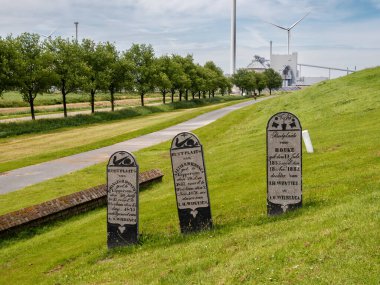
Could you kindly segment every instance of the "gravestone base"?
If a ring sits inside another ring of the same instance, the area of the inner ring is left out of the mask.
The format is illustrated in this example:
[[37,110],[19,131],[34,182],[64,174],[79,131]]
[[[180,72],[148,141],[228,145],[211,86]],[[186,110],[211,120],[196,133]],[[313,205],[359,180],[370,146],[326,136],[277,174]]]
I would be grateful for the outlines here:
[[212,222],[210,207],[205,208],[198,208],[196,209],[197,213],[195,218],[191,212],[194,210],[188,209],[179,210],[178,213],[179,216],[181,233],[187,233],[205,230],[213,228],[212,227]]
[[108,223],[107,229],[108,233],[107,242],[108,248],[112,248],[117,247],[130,245],[138,243],[138,230],[137,225],[125,225],[123,230],[123,234],[121,237],[121,233],[118,225]]
[[279,204],[275,204],[268,201],[267,202],[267,214],[270,216],[279,215],[284,213],[285,212],[291,211],[300,208],[302,208],[302,202],[295,204],[291,204],[283,206],[284,205]]

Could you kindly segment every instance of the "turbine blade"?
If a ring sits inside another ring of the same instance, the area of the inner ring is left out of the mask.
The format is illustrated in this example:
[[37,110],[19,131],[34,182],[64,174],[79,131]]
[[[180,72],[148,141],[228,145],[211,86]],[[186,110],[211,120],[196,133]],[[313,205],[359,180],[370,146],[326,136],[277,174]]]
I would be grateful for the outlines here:
[[270,22],[265,22],[279,28],[285,30],[289,30],[287,28],[280,26]]
[[57,29],[55,29],[49,34],[49,38],[50,37],[55,33]]
[[290,30],[293,28],[307,16],[311,13],[309,12],[305,15],[291,26],[289,29]]

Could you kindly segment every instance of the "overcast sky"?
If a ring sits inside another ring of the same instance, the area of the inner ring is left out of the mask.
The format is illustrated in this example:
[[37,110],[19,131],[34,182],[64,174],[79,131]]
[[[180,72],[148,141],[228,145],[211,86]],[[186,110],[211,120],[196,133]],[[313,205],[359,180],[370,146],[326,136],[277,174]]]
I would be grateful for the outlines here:
[[[115,43],[119,50],[128,49],[132,43],[143,43],[152,44],[157,55],[174,53],[184,55],[193,54],[195,61],[202,64],[211,59],[227,73],[230,67],[230,20],[232,0],[91,0],[0,0],[0,36],[4,37],[9,34],[18,35],[23,32],[28,32],[48,35],[54,31],[53,36],[75,37],[75,21],[79,21],[79,39],[90,38],[96,41],[110,41]],[[269,41],[273,40],[273,53],[287,53],[287,33],[266,23],[272,22],[282,26],[290,26],[309,11],[312,11],[303,21],[292,30],[291,51],[297,51],[299,55],[299,63],[354,69],[355,65],[359,69],[380,65],[380,0],[328,0],[324,1],[298,0],[237,0],[237,67],[246,67],[256,53],[269,59]],[[303,75],[328,75],[327,71],[306,69],[302,69]]]

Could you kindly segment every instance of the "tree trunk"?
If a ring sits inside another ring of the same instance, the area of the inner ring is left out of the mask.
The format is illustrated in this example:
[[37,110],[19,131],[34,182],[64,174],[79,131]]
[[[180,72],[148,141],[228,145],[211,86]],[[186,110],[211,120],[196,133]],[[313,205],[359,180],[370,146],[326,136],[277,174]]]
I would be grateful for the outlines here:
[[211,91],[209,89],[208,93],[208,97],[211,98]]
[[64,116],[65,118],[67,117],[67,113],[66,98],[66,93],[63,89],[62,94],[63,104],[64,112]]
[[142,93],[140,94],[141,102],[141,106],[144,106],[144,93]]
[[188,89],[186,89],[185,94],[185,98],[187,102],[188,100]]
[[95,103],[94,105],[95,99],[95,95],[96,91],[93,89],[91,89],[91,113],[94,113],[95,111],[95,105],[94,107]]
[[201,91],[198,91],[198,99],[201,99]]
[[272,89],[270,88],[269,87],[270,96],[271,94]]
[[212,94],[213,99],[214,98],[215,92],[213,89]]
[[65,80],[62,80],[61,83],[62,83],[62,87],[61,90],[63,102],[64,115],[65,119],[67,117],[67,113],[66,98],[66,93],[67,95],[65,85]]
[[195,98],[195,93],[197,92],[193,91],[192,92],[192,100],[196,99]]
[[166,92],[167,94],[166,90],[162,92],[163,98],[163,104],[167,103],[165,102]]
[[202,91],[202,96],[204,100],[206,97],[206,92],[208,91]]
[[175,91],[173,88],[171,91],[171,103],[175,102],[174,101],[174,97]]
[[35,120],[34,102],[34,98],[31,91],[29,91],[29,99],[28,97],[31,111],[32,120]]
[[113,88],[111,88],[110,91],[111,99],[110,97],[111,101],[110,99],[111,103],[111,111],[114,112],[114,94],[115,92]]
[[179,101],[182,101],[182,95],[183,91],[181,90],[179,90]]

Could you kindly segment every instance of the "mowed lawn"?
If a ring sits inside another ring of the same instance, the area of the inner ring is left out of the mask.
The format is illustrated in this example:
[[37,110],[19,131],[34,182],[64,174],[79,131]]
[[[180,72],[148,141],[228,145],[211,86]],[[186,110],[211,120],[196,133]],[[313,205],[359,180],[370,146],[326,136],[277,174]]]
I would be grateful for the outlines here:
[[[183,102],[184,109],[174,109],[167,105],[162,105],[158,107],[159,113],[154,113],[150,110],[141,109],[139,115],[134,117],[88,124],[81,126],[65,126],[65,119],[53,119],[51,122],[58,120],[63,126],[57,130],[49,130],[33,134],[15,135],[4,138],[0,138],[0,172],[3,172],[26,166],[35,164],[113,144],[174,125],[190,119],[204,113],[238,103],[245,99],[239,96],[229,96],[225,99],[220,97],[215,99],[215,101],[203,102],[203,106],[195,108],[190,102]],[[29,122],[22,128],[33,128],[38,122]],[[90,115],[80,117],[84,120],[91,119]],[[0,128],[10,129],[6,124],[2,125],[0,123]],[[49,123],[44,124],[49,128]],[[23,125],[25,123],[21,122],[19,124]],[[18,127],[16,123],[14,128]],[[76,120],[81,119],[72,118]]]
[[[343,78],[322,83],[299,92],[281,96],[235,112],[195,132],[204,146],[212,211],[215,226],[213,230],[187,235],[180,235],[171,171],[168,142],[135,153],[142,171],[158,167],[166,174],[162,182],[140,192],[140,245],[108,251],[106,245],[106,210],[103,208],[22,234],[14,238],[2,239],[0,246],[0,283],[9,284],[241,284],[380,284],[380,124],[380,67],[355,73]],[[303,154],[304,205],[302,209],[277,217],[266,217],[266,177],[265,130],[267,121],[275,112],[288,111],[298,115],[304,129],[308,129],[315,149],[315,154]],[[13,203],[19,207],[27,203],[29,193],[42,198],[81,190],[85,187],[105,183],[105,162],[75,173],[33,186],[17,192],[1,196],[3,206]]]

